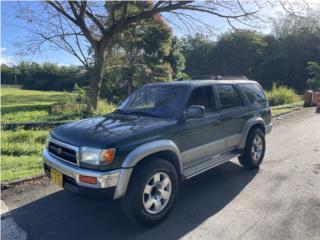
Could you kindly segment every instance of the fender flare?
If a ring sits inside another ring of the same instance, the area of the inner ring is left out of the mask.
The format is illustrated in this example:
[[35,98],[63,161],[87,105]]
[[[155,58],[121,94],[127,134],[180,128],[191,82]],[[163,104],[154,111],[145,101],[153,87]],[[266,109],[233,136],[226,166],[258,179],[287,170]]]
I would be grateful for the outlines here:
[[244,128],[242,134],[241,141],[239,145],[239,149],[244,149],[245,147],[246,142],[248,134],[252,126],[256,125],[257,124],[263,124],[261,125],[265,126],[265,122],[263,118],[259,117],[255,117],[248,120],[247,121],[244,126]]
[[164,139],[162,140],[158,140],[150,142],[143,144],[136,148],[127,155],[123,163],[122,162],[121,170],[117,185],[115,190],[114,199],[117,199],[125,195],[133,169],[133,167],[137,164],[143,159],[155,153],[163,151],[169,151],[173,153],[178,161],[179,168],[180,172],[177,174],[181,174],[182,169],[182,162],[179,149],[173,141]]

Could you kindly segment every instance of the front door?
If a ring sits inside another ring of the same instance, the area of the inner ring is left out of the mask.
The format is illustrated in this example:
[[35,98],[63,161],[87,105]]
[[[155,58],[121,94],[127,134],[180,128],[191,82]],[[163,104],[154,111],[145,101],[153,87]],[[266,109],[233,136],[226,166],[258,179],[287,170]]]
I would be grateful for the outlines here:
[[202,118],[187,119],[185,123],[181,126],[180,141],[180,149],[184,167],[185,168],[205,160],[209,158],[216,153],[220,152],[225,147],[225,143],[222,137],[222,133],[223,127],[220,120],[220,114],[217,110],[217,107],[213,92],[213,88],[210,84],[209,86],[202,86],[194,89],[191,94],[186,107],[187,108],[192,105],[200,105],[205,107],[204,117]]

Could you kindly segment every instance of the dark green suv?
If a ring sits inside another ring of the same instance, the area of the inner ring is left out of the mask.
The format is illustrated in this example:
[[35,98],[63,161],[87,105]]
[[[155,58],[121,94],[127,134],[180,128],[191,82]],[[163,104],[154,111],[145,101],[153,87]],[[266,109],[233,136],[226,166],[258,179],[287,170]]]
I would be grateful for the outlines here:
[[238,156],[241,165],[248,169],[258,168],[262,161],[265,153],[265,135],[272,130],[271,111],[263,90],[256,81],[240,80],[205,80],[181,81],[166,83],[147,84],[136,91],[130,96],[113,112],[105,116],[98,116],[70,123],[56,127],[51,132],[47,142],[46,148],[43,152],[45,173],[50,177],[51,181],[66,189],[81,194],[102,197],[106,196],[115,199],[120,199],[126,214],[143,225],[154,225],[162,221],[170,211],[177,196],[180,183],[185,180]]

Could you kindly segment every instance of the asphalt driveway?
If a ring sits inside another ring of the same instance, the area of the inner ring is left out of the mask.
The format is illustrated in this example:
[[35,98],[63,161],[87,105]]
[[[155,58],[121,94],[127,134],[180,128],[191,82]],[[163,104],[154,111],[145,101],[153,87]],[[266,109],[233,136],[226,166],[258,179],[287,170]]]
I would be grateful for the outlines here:
[[10,211],[3,216],[2,223],[2,239],[78,239],[181,239],[320,239],[320,114],[315,114],[313,109],[303,109],[275,120],[273,132],[267,137],[267,151],[264,162],[259,171],[246,171],[238,164],[236,159],[189,180],[183,184],[178,201],[168,219],[158,226],[148,229],[131,224],[122,213],[118,202],[87,200],[58,189],[45,181],[37,181],[11,189],[2,192],[2,199]]

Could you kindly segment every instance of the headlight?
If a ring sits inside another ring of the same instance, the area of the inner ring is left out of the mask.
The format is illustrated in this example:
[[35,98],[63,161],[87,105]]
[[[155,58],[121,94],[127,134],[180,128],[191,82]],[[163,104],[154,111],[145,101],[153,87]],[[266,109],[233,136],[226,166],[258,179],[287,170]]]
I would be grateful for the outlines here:
[[80,154],[80,161],[87,164],[94,165],[105,164],[109,164],[113,161],[115,154],[116,151],[115,148],[105,149],[100,149],[85,147],[81,147]]

